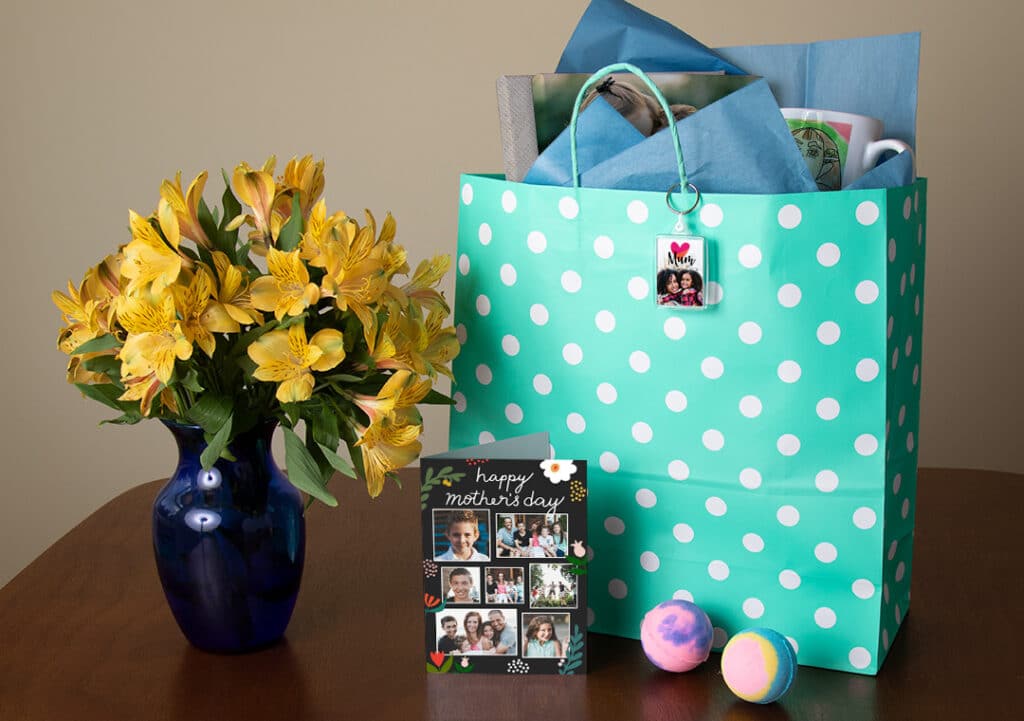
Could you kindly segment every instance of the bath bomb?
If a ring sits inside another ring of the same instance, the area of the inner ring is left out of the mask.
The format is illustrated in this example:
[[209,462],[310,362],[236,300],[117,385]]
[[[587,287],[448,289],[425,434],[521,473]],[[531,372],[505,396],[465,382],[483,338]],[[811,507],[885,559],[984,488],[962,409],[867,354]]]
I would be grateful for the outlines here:
[[713,627],[707,615],[696,604],[683,600],[669,600],[660,604],[648,612],[642,621],[640,638],[644,652],[652,663],[663,670],[675,672],[689,671],[707,659],[712,645]]
[[796,657],[792,647],[784,636],[773,630],[765,628],[754,628],[744,630],[734,635],[725,646],[721,658],[722,675],[730,690],[740,698],[753,703],[766,704],[774,702],[786,693],[794,680],[797,666]]

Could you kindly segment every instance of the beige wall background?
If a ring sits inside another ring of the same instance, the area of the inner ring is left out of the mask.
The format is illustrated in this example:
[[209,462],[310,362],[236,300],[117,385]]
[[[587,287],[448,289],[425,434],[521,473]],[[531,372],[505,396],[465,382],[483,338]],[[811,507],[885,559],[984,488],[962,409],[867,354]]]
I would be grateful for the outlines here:
[[[219,168],[312,152],[327,160],[327,201],[333,209],[391,211],[414,262],[438,251],[454,252],[460,171],[500,172],[501,158],[494,84],[500,73],[552,72],[586,1],[353,2],[314,0],[291,6],[257,0],[153,2],[38,0],[5,5],[0,33],[3,103],[1,192],[6,223],[3,235],[4,350],[1,354],[5,423],[0,438],[0,586],[97,507],[133,485],[169,475],[177,457],[170,436],[157,422],[126,428],[96,425],[107,413],[64,382],[65,359],[54,347],[60,319],[48,296],[127,239],[127,210],[152,211],[161,179],[211,169],[208,199],[220,198]],[[924,32],[919,102],[919,171],[930,178],[921,465],[1024,471],[1019,427],[1024,395],[1019,373],[1022,339],[1020,273],[1024,264],[1019,193],[1024,86],[1021,82],[1023,6],[1011,0],[824,2],[813,7],[793,2],[682,2],[678,0],[635,0],[641,7],[674,23],[709,45],[784,43],[917,30]],[[446,410],[427,412],[426,452],[447,447]]]

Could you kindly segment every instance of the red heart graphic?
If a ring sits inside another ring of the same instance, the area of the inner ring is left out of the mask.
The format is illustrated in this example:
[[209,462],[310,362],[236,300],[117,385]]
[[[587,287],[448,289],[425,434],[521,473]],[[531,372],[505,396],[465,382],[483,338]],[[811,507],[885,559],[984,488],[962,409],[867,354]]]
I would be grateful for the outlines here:
[[445,658],[445,654],[442,652],[431,652],[429,655],[430,659],[435,666],[440,667],[443,662]]
[[686,242],[679,244],[672,242],[671,249],[674,255],[679,256],[685,256],[690,247],[690,243]]

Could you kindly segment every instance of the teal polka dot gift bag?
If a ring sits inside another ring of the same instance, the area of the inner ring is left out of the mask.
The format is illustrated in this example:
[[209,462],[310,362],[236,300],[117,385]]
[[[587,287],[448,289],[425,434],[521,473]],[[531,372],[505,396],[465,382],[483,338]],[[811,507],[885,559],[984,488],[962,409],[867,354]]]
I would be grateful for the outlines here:
[[[462,352],[456,360],[450,443],[454,448],[537,431],[549,431],[554,455],[589,460],[590,631],[637,638],[645,611],[670,597],[695,601],[715,625],[715,649],[746,626],[768,626],[790,638],[801,664],[867,674],[877,673],[909,608],[917,464],[925,246],[926,179],[903,188],[780,195],[698,194],[689,186],[677,140],[680,183],[674,194],[528,185],[485,174],[461,177],[455,316]],[[672,296],[658,275],[663,263],[686,265],[693,253],[665,259],[662,250],[674,234],[676,256],[689,239],[704,239],[699,306],[660,302]]]

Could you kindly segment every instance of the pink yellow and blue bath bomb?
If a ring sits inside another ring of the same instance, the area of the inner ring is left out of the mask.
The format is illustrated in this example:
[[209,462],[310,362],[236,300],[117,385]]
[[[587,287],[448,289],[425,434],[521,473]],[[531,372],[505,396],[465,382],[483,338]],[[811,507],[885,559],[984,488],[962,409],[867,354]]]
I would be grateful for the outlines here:
[[654,665],[666,671],[679,672],[689,671],[705,661],[710,653],[713,635],[713,627],[707,615],[696,604],[683,600],[670,600],[660,604],[648,612],[642,621],[640,638],[644,652]]
[[721,661],[722,674],[729,689],[741,699],[758,704],[767,704],[776,701],[788,691],[795,677],[797,664],[794,650],[785,637],[772,629],[762,628],[752,628],[737,633],[729,641],[722,652]]

